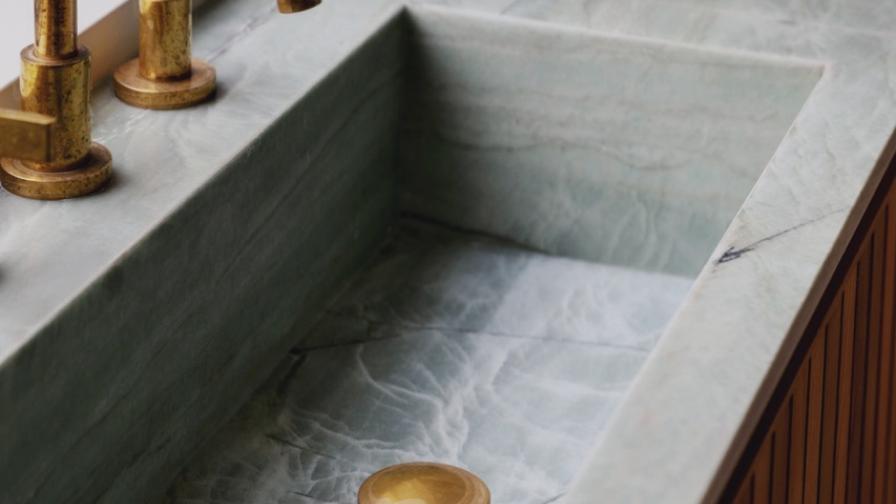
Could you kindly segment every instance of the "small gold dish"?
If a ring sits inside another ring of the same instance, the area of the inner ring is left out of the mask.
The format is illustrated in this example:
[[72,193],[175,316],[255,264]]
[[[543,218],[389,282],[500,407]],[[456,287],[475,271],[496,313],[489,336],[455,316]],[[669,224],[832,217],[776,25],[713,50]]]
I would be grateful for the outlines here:
[[358,497],[358,504],[490,504],[490,492],[482,480],[468,471],[452,466],[435,463],[409,463],[387,467],[370,476],[361,486]]

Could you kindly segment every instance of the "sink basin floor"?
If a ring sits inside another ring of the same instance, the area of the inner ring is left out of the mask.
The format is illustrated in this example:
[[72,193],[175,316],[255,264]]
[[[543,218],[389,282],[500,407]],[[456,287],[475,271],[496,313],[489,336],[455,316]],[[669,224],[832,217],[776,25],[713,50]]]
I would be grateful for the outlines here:
[[470,233],[463,233],[405,218],[369,267],[356,277],[322,317],[310,336],[297,344],[272,378],[183,471],[167,493],[166,502],[179,504],[212,503],[354,503],[357,489],[367,476],[385,465],[416,460],[440,461],[469,468],[489,483],[495,503],[544,504],[562,496],[665,326],[691,286],[692,279],[546,255],[509,243]]

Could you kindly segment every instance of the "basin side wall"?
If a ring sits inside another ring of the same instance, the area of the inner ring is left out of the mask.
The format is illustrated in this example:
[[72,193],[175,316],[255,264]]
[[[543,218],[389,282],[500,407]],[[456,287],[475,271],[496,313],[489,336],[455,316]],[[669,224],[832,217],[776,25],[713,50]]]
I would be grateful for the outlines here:
[[610,37],[535,23],[516,23],[417,7],[410,9],[409,102],[402,122],[401,161],[401,206],[404,211],[463,228],[490,233],[552,254],[696,277],[822,74],[822,66],[711,51],[641,40]]
[[340,286],[362,265],[382,240],[396,213],[397,126],[403,63],[403,22],[395,17],[248,148],[62,312],[26,347],[0,369],[0,435],[5,447],[0,453],[0,501],[22,503],[154,502],[195,450],[217,430],[274,370],[280,358],[313,323]]

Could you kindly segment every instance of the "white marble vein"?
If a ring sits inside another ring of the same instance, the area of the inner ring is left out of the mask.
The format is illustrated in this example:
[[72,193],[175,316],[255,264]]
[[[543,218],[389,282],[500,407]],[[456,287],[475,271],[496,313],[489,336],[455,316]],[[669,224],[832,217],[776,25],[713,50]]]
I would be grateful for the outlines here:
[[407,223],[367,271],[350,284],[309,338],[301,341],[281,367],[284,371],[271,381],[183,472],[167,495],[170,504],[273,503],[352,503],[363,479],[385,465],[414,460],[437,460],[470,468],[489,483],[495,503],[543,504],[563,495],[579,465],[692,282],[688,279],[542,255],[503,242]]

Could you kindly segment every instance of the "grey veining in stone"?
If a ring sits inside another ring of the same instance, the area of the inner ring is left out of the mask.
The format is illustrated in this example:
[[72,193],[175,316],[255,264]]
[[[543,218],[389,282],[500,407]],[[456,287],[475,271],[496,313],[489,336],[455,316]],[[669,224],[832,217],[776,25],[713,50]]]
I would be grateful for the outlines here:
[[[219,101],[185,113],[155,113],[128,108],[101,89],[95,108],[96,133],[116,155],[116,179],[111,189],[92,198],[49,204],[0,195],[0,313],[2,352],[12,351],[6,342],[27,336],[29,324],[82,281],[84,289],[0,367],[0,503],[107,503],[144,502],[161,493],[190,454],[264,381],[289,347],[291,338],[312,324],[329,297],[379,243],[394,215],[394,175],[401,66],[399,24],[386,24],[363,49],[310,45],[296,51],[291,78],[263,79],[263,69],[274,63],[257,57],[279,37],[270,2],[232,2],[209,11],[203,19],[221,30],[213,62],[219,66],[222,90]],[[337,59],[334,74],[314,75],[306,56]],[[197,43],[200,55],[212,52],[200,34]],[[373,69],[366,64],[368,58],[380,63]],[[314,17],[298,23],[313,27]]]
[[[672,313],[669,309],[679,304],[690,282],[679,277],[544,255],[510,247],[500,248],[489,239],[460,239],[452,233],[406,224],[384,255],[363,279],[355,282],[331,311],[332,315],[365,321],[369,324],[438,329],[449,328],[455,331],[542,340],[600,344],[645,351],[652,348]],[[340,342],[323,331],[317,331],[321,339],[302,342],[306,347]],[[668,288],[654,289],[657,284]]]
[[[412,14],[410,117],[404,125],[402,156],[402,207],[432,218],[514,239],[546,251],[597,261],[677,274],[697,275],[821,75],[821,65],[782,59],[756,58],[646,41],[606,37],[519,24],[495,28],[493,20],[424,10]],[[513,178],[514,184],[496,182]]]
[[584,456],[690,286],[691,279],[542,255],[508,243],[406,223],[366,272],[352,282],[313,331],[296,345],[278,373],[180,476],[168,496],[169,504],[276,503],[352,503],[363,479],[385,465],[414,460],[437,460],[470,468],[489,483],[495,503],[542,504],[563,495]]
[[[817,64],[733,55],[477,19],[443,11],[412,11],[405,88],[410,90],[399,148],[401,210],[454,225],[504,236],[538,249],[628,266],[620,267],[552,257],[431,231],[406,228],[367,274],[355,282],[284,365],[292,371],[257,396],[248,407],[183,474],[169,493],[170,502],[352,502],[362,479],[384,465],[411,460],[438,460],[469,467],[489,481],[497,502],[543,503],[563,494],[689,286],[689,280],[629,268],[694,272],[704,263],[725,226],[819,77]],[[659,134],[678,125],[680,110],[692,110],[699,118],[676,130],[680,137]],[[727,94],[745,78],[758,82],[755,93]]]

